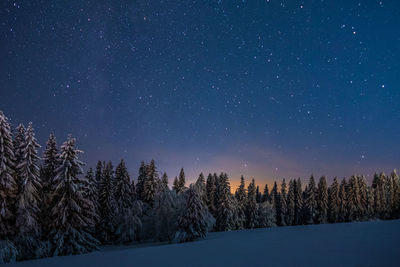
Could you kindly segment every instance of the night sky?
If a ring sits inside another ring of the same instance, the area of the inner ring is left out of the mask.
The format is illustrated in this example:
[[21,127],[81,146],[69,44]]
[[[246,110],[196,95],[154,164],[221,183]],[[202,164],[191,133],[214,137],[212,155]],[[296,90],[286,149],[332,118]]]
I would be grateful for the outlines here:
[[77,138],[77,146],[85,152],[83,159],[93,166],[97,160],[113,160],[115,164],[123,157],[126,161],[132,176],[136,176],[140,161],[154,158],[160,171],[166,171],[171,179],[184,167],[190,182],[202,171],[206,173],[226,171],[235,185],[242,173],[247,178],[255,177],[259,185],[276,179],[327,175],[329,179],[359,173],[371,176],[376,171],[389,172],[400,165],[400,1],[353,1],[349,0],[289,1],[268,0],[152,1],[0,1],[0,108],[15,124],[33,122],[40,142],[43,147],[50,132],[54,132],[60,145],[69,133]]

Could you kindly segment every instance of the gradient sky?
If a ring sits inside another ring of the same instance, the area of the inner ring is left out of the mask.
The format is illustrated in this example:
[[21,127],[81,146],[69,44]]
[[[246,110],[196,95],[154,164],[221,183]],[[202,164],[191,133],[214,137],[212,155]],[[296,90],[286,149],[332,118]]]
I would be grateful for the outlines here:
[[173,178],[183,165],[190,181],[196,178],[199,172],[228,172],[234,185],[242,173],[248,178],[255,177],[259,185],[276,179],[299,177],[308,179],[309,174],[345,177],[357,172],[370,176],[376,171],[388,172],[400,165],[400,1],[367,1],[333,0],[305,1],[251,0],[179,1],[142,0],[132,1],[0,1],[0,107],[15,124],[33,121],[40,143],[44,145],[49,133],[54,131],[60,144],[69,133],[76,137],[78,147],[86,152],[82,158],[92,166],[97,160],[113,160],[115,164],[122,157],[126,160],[132,176],[136,176],[140,161],[154,158],[159,169]]

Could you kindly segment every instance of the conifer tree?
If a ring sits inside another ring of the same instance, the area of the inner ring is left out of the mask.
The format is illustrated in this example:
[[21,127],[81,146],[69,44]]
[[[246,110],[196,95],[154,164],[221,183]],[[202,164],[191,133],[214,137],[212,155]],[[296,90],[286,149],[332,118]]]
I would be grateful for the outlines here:
[[359,188],[358,184],[358,180],[354,174],[350,179],[349,181],[348,188],[347,200],[348,212],[348,217],[349,221],[355,221],[360,219],[361,209],[361,202]]
[[343,179],[340,185],[339,192],[339,207],[338,222],[345,222],[347,219],[347,190],[346,192],[347,184],[346,179]]
[[131,179],[130,185],[131,189],[131,201],[133,202],[137,201],[136,190],[135,182],[134,179]]
[[230,190],[230,186],[227,174],[221,173],[218,180],[216,192],[216,196],[218,196],[218,203],[216,207],[217,208],[216,215],[216,231],[228,231],[234,229],[235,222],[233,220],[233,208]]
[[212,215],[215,216],[216,212],[216,210],[214,204],[214,198],[216,189],[215,185],[214,176],[210,173],[207,178],[206,185],[207,204],[209,210]]
[[307,189],[305,203],[305,223],[308,224],[312,224],[316,222],[317,210],[316,190],[315,181],[313,176],[311,176],[309,182]]
[[179,191],[179,181],[177,176],[175,176],[173,183],[172,189],[176,192],[174,193],[178,193]]
[[251,182],[248,186],[247,192],[247,196],[246,215],[246,224],[247,228],[255,228],[257,225],[257,213],[256,190],[255,181],[253,178]]
[[114,197],[117,208],[119,213],[124,212],[124,210],[128,208],[131,203],[131,187],[129,174],[124,161],[123,158],[117,166],[115,171],[115,175],[114,184],[115,184],[114,191]]
[[14,233],[14,228],[15,220],[14,211],[15,199],[17,191],[17,186],[14,173],[14,164],[15,160],[14,156],[13,145],[10,127],[7,117],[0,111],[0,205],[1,209],[0,216],[0,248],[3,253],[0,257],[0,262],[7,262],[15,260],[17,253],[17,251],[13,243],[10,241]]
[[269,195],[269,191],[268,184],[266,184],[264,188],[262,201],[264,202],[266,201],[270,201],[269,198],[270,198]]
[[261,202],[262,197],[259,186],[257,184],[256,191],[256,202],[259,203]]
[[278,190],[276,181],[275,181],[272,189],[270,193],[270,203],[272,204],[274,211],[275,215],[277,215],[278,194]]
[[295,224],[298,225],[303,224],[304,219],[303,212],[303,195],[302,186],[300,178],[296,179],[298,180],[294,180],[295,190]]
[[385,176],[384,190],[385,194],[385,204],[384,202],[385,208],[385,214],[384,218],[387,219],[391,219],[393,215],[394,199],[394,188],[393,181],[390,176]]
[[394,193],[393,200],[393,212],[394,218],[399,218],[400,216],[400,180],[396,170],[395,168],[391,174],[390,178],[391,177],[393,185],[393,195]]
[[213,176],[213,180],[215,184],[214,185],[215,189],[214,194],[213,200],[214,198],[214,204],[215,210],[217,213],[219,202],[219,186],[221,177],[216,174],[218,173],[214,173]]
[[336,177],[335,177],[329,189],[328,214],[329,221],[330,223],[334,223],[338,222],[339,216],[339,207],[340,203],[339,196],[339,185]]
[[368,199],[367,193],[368,189],[368,187],[364,176],[357,176],[356,178],[359,189],[360,203],[359,214],[360,220],[364,220],[368,219],[367,211]]
[[161,190],[164,190],[169,188],[168,185],[168,177],[166,173],[167,172],[164,172],[161,178]]
[[246,213],[247,199],[245,185],[245,181],[243,176],[241,176],[240,183],[240,184],[235,193],[235,196],[237,200],[237,208],[238,212],[237,217],[238,225],[237,229],[242,229],[244,226],[246,222]]
[[121,160],[116,169],[115,174],[115,183],[114,196],[117,209],[116,223],[116,230],[115,234],[117,243],[123,243],[125,244],[133,241],[135,237],[135,233],[141,224],[141,222],[135,211],[133,207],[131,187],[130,179],[128,171],[125,164],[124,160]]
[[275,181],[272,189],[270,193],[271,204],[272,203],[276,203],[276,202],[278,195],[278,189],[276,181]]
[[144,185],[147,175],[147,165],[142,161],[140,166],[139,168],[139,172],[137,181],[136,186],[136,195],[138,199],[139,200],[143,201],[144,200],[143,197]]
[[144,186],[142,195],[142,199],[143,201],[151,206],[153,205],[154,199],[158,189],[159,180],[157,171],[154,160],[153,159],[147,168],[147,174],[146,178],[144,182]]
[[278,208],[279,212],[279,216],[277,219],[277,224],[281,226],[283,226],[287,225],[286,221],[287,209],[287,187],[285,179],[283,179],[281,186],[281,192],[280,192]]
[[86,253],[97,249],[99,242],[85,230],[94,226],[94,219],[95,215],[93,211],[93,203],[83,197],[82,187],[83,181],[79,177],[82,172],[83,163],[78,159],[78,155],[83,152],[75,148],[75,139],[69,136],[68,140],[61,146],[60,161],[60,165],[56,172],[56,177],[54,178],[55,188],[54,206],[52,210],[52,216],[53,220],[51,226],[51,234],[53,242],[52,256],[79,254]]
[[328,191],[327,184],[325,176],[322,176],[319,181],[317,191],[317,215],[316,219],[318,224],[327,223],[328,221]]
[[83,197],[93,203],[93,211],[95,215],[94,220],[95,224],[92,228],[88,228],[88,233],[89,231],[92,235],[96,234],[95,231],[95,227],[99,221],[99,208],[97,186],[96,178],[92,168],[89,168],[89,169],[86,174],[85,177],[83,184]]
[[16,227],[17,231],[16,244],[20,252],[19,255],[19,260],[31,259],[40,257],[44,252],[40,241],[41,229],[41,225],[39,221],[40,213],[40,207],[41,201],[40,196],[41,186],[39,162],[40,158],[39,158],[37,150],[40,146],[37,142],[32,124],[33,123],[29,123],[24,140],[20,143],[21,155],[20,163],[17,167],[19,177],[19,184],[20,188],[17,196],[16,209]]
[[274,210],[271,203],[267,202],[263,202],[261,203],[257,203],[257,217],[256,215],[257,227],[259,228],[272,227],[276,226],[276,216],[274,212]]
[[244,227],[245,222],[246,224],[246,219],[244,215],[244,221],[239,215],[239,205],[238,201],[235,196],[231,194],[230,197],[231,198],[232,210],[233,216],[232,214],[233,225],[233,229],[237,230],[245,228]]
[[186,181],[185,180],[185,175],[184,170],[182,167],[179,174],[178,183],[178,193],[184,192],[185,188],[186,189],[185,185]]
[[175,236],[175,240],[178,242],[183,242],[192,241],[199,238],[205,238],[207,231],[208,226],[207,213],[207,209],[203,204],[197,190],[195,190],[192,185],[187,192],[186,211],[180,219],[178,225],[178,231]]
[[167,241],[171,242],[174,238],[177,231],[177,226],[178,222],[177,218],[180,214],[181,204],[175,191],[171,191],[168,187],[163,187],[156,195],[153,211],[154,218],[155,236],[159,241]]
[[366,217],[367,219],[371,219],[375,217],[374,204],[374,193],[372,187],[368,187],[367,190],[367,200],[366,213]]
[[52,219],[50,215],[52,207],[52,197],[55,189],[54,186],[54,179],[56,175],[56,171],[58,168],[60,163],[59,158],[59,153],[57,145],[56,138],[54,134],[50,134],[46,144],[46,148],[43,154],[43,164],[40,175],[42,187],[41,196],[42,204],[41,202],[42,216],[42,221],[43,231],[46,235],[48,232],[50,223]]
[[195,184],[195,189],[198,190],[199,195],[201,199],[202,200],[204,205],[207,206],[207,199],[206,186],[206,182],[203,173],[200,173],[200,174]]
[[[20,175],[18,172],[18,167],[16,166],[20,165],[24,157],[22,149],[23,144],[25,141],[26,134],[26,130],[23,124],[19,124],[15,129],[15,136],[13,142],[14,153],[15,159],[16,177],[19,177]],[[17,178],[18,189],[19,191],[20,184]]]
[[114,197],[114,173],[113,166],[110,160],[104,167],[99,187],[99,212],[100,220],[98,225],[97,234],[100,241],[104,244],[108,244],[114,241],[115,237],[114,235],[116,226],[116,205]]
[[96,167],[95,174],[95,178],[97,186],[97,191],[99,191],[100,181],[101,183],[104,167],[105,169],[105,162],[99,161],[98,160]]
[[287,196],[287,200],[286,205],[287,203],[286,212],[286,221],[285,219],[286,225],[291,225],[295,224],[295,216],[296,204],[295,185],[295,180],[290,180],[289,184],[289,188]]

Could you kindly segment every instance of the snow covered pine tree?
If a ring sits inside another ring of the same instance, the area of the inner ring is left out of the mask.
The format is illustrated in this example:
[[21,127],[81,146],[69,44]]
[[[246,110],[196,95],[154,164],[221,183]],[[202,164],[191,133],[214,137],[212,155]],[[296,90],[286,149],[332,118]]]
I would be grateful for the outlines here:
[[207,218],[209,217],[207,214],[207,208],[203,204],[201,199],[196,189],[192,185],[186,193],[187,195],[186,211],[184,215],[180,218],[178,226],[178,230],[175,236],[175,242],[183,242],[192,241],[198,238],[204,238],[207,232],[208,224]]
[[11,240],[15,231],[14,225],[15,223],[15,216],[13,212],[14,208],[17,189],[14,172],[14,160],[15,162],[10,125],[6,116],[0,110],[0,208],[1,206],[0,215],[0,263],[4,263],[14,261],[18,253],[16,248]]
[[82,172],[83,163],[78,159],[78,155],[83,152],[75,148],[75,139],[69,136],[67,141],[61,146],[60,161],[60,165],[57,170],[57,174],[54,180],[55,186],[55,193],[54,205],[52,211],[52,215],[54,220],[51,226],[51,233],[53,244],[51,253],[53,256],[62,255],[82,254],[98,249],[99,242],[85,229],[94,225],[94,216],[95,218],[93,203],[83,197],[82,187],[83,181],[79,177]]

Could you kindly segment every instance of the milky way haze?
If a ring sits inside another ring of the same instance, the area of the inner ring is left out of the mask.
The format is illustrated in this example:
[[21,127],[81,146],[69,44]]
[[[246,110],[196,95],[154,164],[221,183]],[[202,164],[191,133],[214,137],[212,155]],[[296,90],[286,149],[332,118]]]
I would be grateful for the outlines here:
[[76,137],[78,147],[85,151],[84,159],[92,166],[99,159],[116,161],[124,157],[134,177],[141,160],[155,159],[160,171],[167,171],[170,177],[175,175],[184,166],[191,181],[201,172],[227,171],[235,184],[240,174],[256,178],[259,183],[269,182],[273,179],[300,177],[306,178],[310,175],[349,176],[354,172],[371,175],[376,171],[390,171],[399,166],[400,106],[399,68],[400,56],[400,1],[265,1],[140,1],[0,1],[0,107],[15,124],[33,122],[40,142],[43,146],[49,133],[54,131],[60,144],[69,132]]

